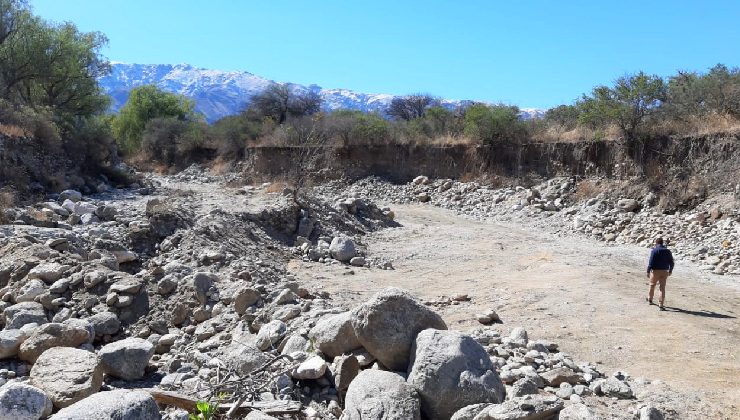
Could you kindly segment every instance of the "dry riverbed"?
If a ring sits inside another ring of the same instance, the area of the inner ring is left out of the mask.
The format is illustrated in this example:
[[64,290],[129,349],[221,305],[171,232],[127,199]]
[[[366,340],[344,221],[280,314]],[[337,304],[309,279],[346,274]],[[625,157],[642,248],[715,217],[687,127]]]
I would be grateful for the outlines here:
[[676,398],[677,411],[696,417],[738,418],[740,410],[740,284],[732,278],[706,275],[690,264],[680,262],[668,283],[665,313],[645,302],[648,285],[644,270],[648,250],[633,246],[607,246],[602,242],[571,238],[560,238],[520,226],[468,220],[443,209],[426,205],[393,205],[401,227],[382,230],[365,237],[369,255],[393,262],[394,270],[343,267],[293,261],[290,269],[317,288],[329,291],[335,303],[348,306],[358,303],[387,286],[402,287],[428,301],[460,294],[470,295],[470,301],[438,308],[451,329],[469,330],[479,325],[474,315],[493,307],[502,318],[501,331],[506,332],[517,326],[525,326],[531,337],[555,341],[577,360],[596,362],[607,371],[624,370],[632,376],[662,381],[686,398]]

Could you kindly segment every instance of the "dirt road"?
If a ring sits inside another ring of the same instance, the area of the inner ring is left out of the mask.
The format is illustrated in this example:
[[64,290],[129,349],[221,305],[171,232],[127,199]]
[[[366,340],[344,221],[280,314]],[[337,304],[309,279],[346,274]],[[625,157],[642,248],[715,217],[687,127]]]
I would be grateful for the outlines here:
[[384,230],[367,236],[368,254],[392,261],[396,270],[354,269],[332,266],[327,270],[323,265],[295,262],[290,266],[299,276],[330,292],[334,300],[348,306],[387,286],[403,287],[426,299],[465,293],[472,298],[471,302],[443,307],[440,311],[451,328],[465,330],[478,326],[473,316],[485,308],[494,307],[505,323],[499,327],[504,333],[516,326],[525,326],[532,338],[552,340],[577,360],[600,363],[604,371],[625,370],[632,376],[663,380],[674,389],[694,393],[701,399],[721,408],[722,417],[740,418],[740,283],[735,279],[702,280],[705,275],[678,260],[678,268],[667,284],[666,313],[646,304],[647,281],[644,269],[648,250],[632,246],[612,246],[577,238],[564,239],[519,227],[472,221],[430,205],[393,206],[402,227]]

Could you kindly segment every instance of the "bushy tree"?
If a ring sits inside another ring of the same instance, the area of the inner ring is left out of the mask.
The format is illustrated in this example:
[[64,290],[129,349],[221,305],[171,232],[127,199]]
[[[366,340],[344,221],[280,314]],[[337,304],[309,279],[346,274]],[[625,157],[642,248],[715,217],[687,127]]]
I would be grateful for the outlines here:
[[636,74],[624,76],[616,80],[613,86],[596,86],[590,95],[584,95],[578,104],[581,112],[579,121],[594,126],[602,126],[608,124],[614,124],[618,126],[627,140],[632,141],[636,140],[639,130],[647,119],[657,111],[666,98],[666,85],[661,77],[640,72]]
[[135,88],[131,90],[127,101],[112,122],[113,131],[122,149],[127,153],[134,153],[141,148],[142,135],[148,122],[157,118],[171,118],[182,121],[191,121],[196,119],[193,102],[181,95],[165,92],[152,85],[148,85]]
[[99,32],[80,32],[72,23],[53,24],[33,15],[24,2],[15,0],[0,0],[0,95],[11,102],[36,108],[45,107],[51,108],[59,121],[70,124],[73,118],[90,116],[104,111],[108,105],[108,100],[97,84],[97,78],[107,73],[110,69],[108,61],[99,54],[108,39]]
[[405,96],[393,98],[386,111],[386,114],[391,117],[396,119],[408,121],[423,117],[426,113],[428,109],[439,105],[439,99],[427,94],[413,94]]
[[740,68],[730,68],[719,63],[704,74],[693,72],[680,72],[669,79],[667,90],[667,97],[665,109],[669,116],[678,119],[686,119],[692,116],[699,116],[711,113],[740,117]]
[[202,128],[198,122],[184,120],[173,117],[157,117],[148,121],[142,135],[142,149],[149,158],[167,165],[172,165],[182,161],[186,162],[193,158],[195,152],[203,145],[204,137]]
[[321,98],[319,94],[313,91],[299,92],[292,91],[289,85],[275,83],[270,85],[265,89],[251,98],[248,112],[252,113],[258,118],[270,118],[278,124],[283,124],[290,117],[296,118],[314,114],[320,111],[321,103]]
[[490,143],[502,141],[518,141],[526,138],[526,129],[524,124],[519,117],[519,108],[515,106],[475,104],[466,109],[463,119],[464,132],[467,136],[484,143]]

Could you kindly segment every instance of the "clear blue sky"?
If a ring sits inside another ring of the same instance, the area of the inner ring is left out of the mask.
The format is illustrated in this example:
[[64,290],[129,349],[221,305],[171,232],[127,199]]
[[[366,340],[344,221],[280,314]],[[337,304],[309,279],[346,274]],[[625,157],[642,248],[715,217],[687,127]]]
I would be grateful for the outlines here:
[[423,1],[347,0],[343,1],[133,0],[29,0],[36,13],[52,21],[73,21],[84,31],[99,30],[109,37],[110,43],[105,53],[110,60],[137,63],[187,63],[200,67],[223,70],[245,70],[275,80],[376,93],[404,94],[423,91],[447,98],[499,101],[524,107],[547,107],[572,101],[597,84],[607,83],[626,73],[640,70],[667,76],[678,70],[703,70],[719,62],[732,66],[740,65],[740,0],[543,1],[470,1],[435,0]]

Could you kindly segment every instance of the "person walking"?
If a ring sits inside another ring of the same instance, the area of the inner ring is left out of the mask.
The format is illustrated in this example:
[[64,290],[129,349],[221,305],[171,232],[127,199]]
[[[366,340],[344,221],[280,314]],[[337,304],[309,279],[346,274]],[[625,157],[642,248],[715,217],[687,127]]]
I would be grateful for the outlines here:
[[650,288],[647,300],[652,306],[653,302],[654,291],[656,284],[659,285],[660,295],[659,306],[661,311],[665,310],[664,306],[665,298],[665,289],[667,278],[671,275],[674,268],[674,260],[671,251],[665,246],[662,238],[656,238],[654,247],[651,251],[647,269],[647,275],[650,280]]

